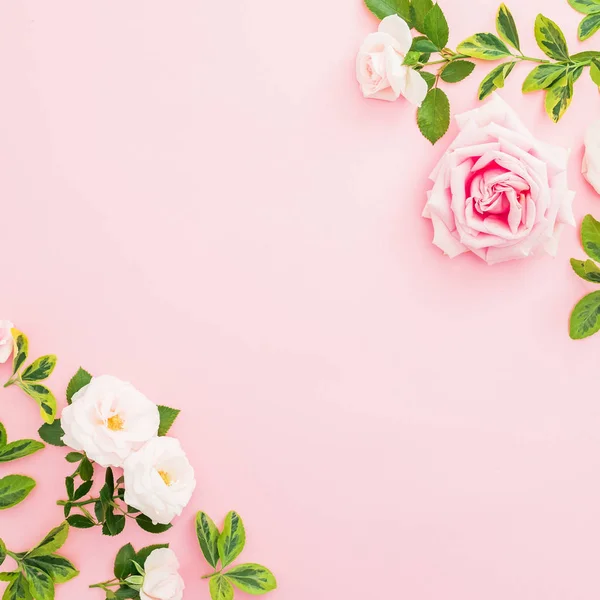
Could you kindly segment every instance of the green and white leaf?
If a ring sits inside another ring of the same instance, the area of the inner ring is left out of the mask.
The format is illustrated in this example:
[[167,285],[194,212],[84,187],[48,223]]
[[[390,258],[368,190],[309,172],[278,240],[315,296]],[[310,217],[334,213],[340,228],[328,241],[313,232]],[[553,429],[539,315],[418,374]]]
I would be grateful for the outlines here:
[[434,5],[432,0],[412,0],[411,6],[411,10],[413,26],[420,32],[424,34],[425,22],[425,18]]
[[525,93],[546,89],[552,85],[557,79],[566,74],[567,68],[565,65],[551,64],[544,64],[535,67],[527,76],[523,84],[522,91]]
[[409,0],[365,0],[365,3],[368,9],[376,16],[380,19],[382,19],[390,15],[397,14],[406,21],[410,28],[412,25],[412,18],[410,2]]
[[159,405],[158,409],[160,417],[160,421],[158,433],[159,436],[165,436],[171,428],[180,412],[180,410],[161,405]]
[[30,593],[28,583],[23,574],[18,574],[17,577],[13,579],[6,589],[2,598],[2,600],[31,600],[32,597]]
[[64,448],[65,444],[61,439],[65,434],[62,428],[60,419],[56,419],[51,423],[42,425],[37,432],[42,440],[51,445]]
[[569,61],[569,54],[566,39],[561,29],[555,22],[540,14],[536,17],[535,26],[535,35],[536,41],[541,50],[549,57],[559,61]]
[[33,382],[41,381],[47,379],[53,371],[57,362],[57,357],[54,355],[46,355],[37,359],[22,372],[21,379],[22,381]]
[[581,41],[587,40],[600,29],[600,13],[595,13],[586,16],[580,23],[578,27],[578,36]]
[[546,112],[554,122],[558,122],[571,103],[573,95],[573,73],[567,70],[567,73],[558,79],[547,89],[545,103]]
[[9,475],[0,479],[0,510],[8,509],[18,504],[24,500],[34,488],[36,484],[35,480],[29,477],[21,475]]
[[501,39],[520,52],[520,43],[518,31],[513,16],[505,4],[501,4],[497,14],[496,23],[497,31]]
[[600,0],[568,0],[569,4],[577,11],[585,14],[591,14],[596,12],[600,12]]
[[209,589],[212,600],[232,600],[234,595],[234,591],[232,586],[225,576],[218,574],[211,577],[209,581]]
[[32,564],[25,561],[21,564],[23,564],[25,575],[27,579],[31,595],[34,600],[54,600],[55,590],[52,578],[47,572]]
[[71,379],[68,384],[66,392],[66,396],[68,404],[71,404],[73,396],[84,387],[90,383],[92,379],[92,375],[84,369],[80,367],[76,373]]
[[502,40],[493,34],[489,33],[478,33],[468,38],[459,44],[457,50],[460,53],[470,57],[485,60],[497,60],[511,55],[508,48]]
[[600,61],[597,59],[592,59],[590,66],[590,76],[595,85],[600,86]]
[[8,438],[5,426],[0,422],[0,449],[5,445],[8,443]]
[[53,554],[66,542],[69,532],[69,524],[65,521],[58,526],[50,531],[38,545],[27,554],[28,558]]
[[422,134],[434,145],[447,131],[450,123],[450,107],[447,95],[440,88],[433,88],[428,93],[417,113],[417,124]]
[[600,262],[600,221],[597,221],[590,213],[583,218],[581,228],[581,240],[582,246],[587,255],[594,260]]
[[424,33],[439,50],[441,50],[447,45],[449,37],[449,27],[444,14],[439,4],[435,4],[427,13],[424,20]]
[[40,415],[45,422],[50,424],[54,421],[57,408],[57,403],[55,398],[51,391],[42,384],[36,383],[17,382],[17,385],[28,395],[37,402],[40,407]]
[[571,55],[571,60],[575,62],[587,62],[595,58],[600,58],[600,51],[585,51]]
[[579,301],[573,310],[570,319],[570,337],[573,339],[582,339],[590,336],[600,330],[600,290],[587,295]]
[[261,595],[277,588],[276,580],[272,572],[264,566],[253,563],[247,563],[236,566],[224,575],[239,589],[244,592],[254,595]]
[[216,569],[219,558],[218,539],[219,541],[219,531],[212,519],[205,513],[199,511],[196,516],[196,528],[197,538],[202,552],[209,565]]
[[456,83],[461,81],[468,77],[473,71],[475,67],[475,63],[464,60],[456,60],[451,62],[450,62],[445,66],[440,75],[442,80],[448,83]]
[[38,441],[29,439],[23,439],[0,446],[0,463],[16,460],[30,455],[44,448],[44,444]]
[[1,538],[0,540],[0,565],[2,565],[6,558],[7,554],[7,550],[5,544]]
[[245,529],[241,517],[234,511],[230,511],[226,516],[224,523],[223,528],[218,540],[218,549],[222,567],[224,567],[231,563],[242,551],[245,545],[246,536],[245,535]]
[[482,100],[489,96],[493,91],[504,87],[506,77],[510,74],[514,67],[515,62],[508,62],[497,66],[484,78],[480,85],[478,95],[479,100]]
[[24,564],[32,565],[46,572],[52,578],[53,582],[57,584],[64,583],[77,576],[79,572],[71,562],[65,558],[56,554],[48,555],[30,558],[28,557],[24,559]]

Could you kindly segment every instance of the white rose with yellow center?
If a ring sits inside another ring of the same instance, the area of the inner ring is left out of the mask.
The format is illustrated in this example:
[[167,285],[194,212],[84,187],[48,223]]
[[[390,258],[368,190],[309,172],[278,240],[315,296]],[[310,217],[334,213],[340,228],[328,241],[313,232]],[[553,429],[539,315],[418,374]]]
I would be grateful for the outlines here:
[[124,500],[126,504],[139,510],[155,523],[166,524],[181,513],[190,500],[196,485],[194,471],[177,439],[169,437],[156,437],[147,442],[142,448],[128,457],[124,464],[125,492]]
[[129,383],[122,381],[115,377],[106,375],[94,378],[73,396],[72,403],[62,411],[61,424],[64,431],[63,442],[74,450],[83,451],[92,460],[104,467],[112,466],[121,467],[128,456],[140,448],[150,439],[157,435],[160,418],[157,406]]

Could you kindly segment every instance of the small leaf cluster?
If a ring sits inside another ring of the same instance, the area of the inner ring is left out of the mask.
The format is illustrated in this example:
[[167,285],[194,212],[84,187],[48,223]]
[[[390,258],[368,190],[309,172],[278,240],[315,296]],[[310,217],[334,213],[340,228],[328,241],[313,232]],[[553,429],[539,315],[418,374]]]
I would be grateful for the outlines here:
[[57,360],[56,355],[46,355],[37,359],[28,366],[23,368],[28,356],[29,344],[27,336],[13,327],[12,334],[14,347],[13,354],[12,377],[4,384],[5,388],[15,384],[39,405],[41,418],[47,423],[52,423],[55,418],[57,407],[56,399],[50,390],[44,385],[40,383],[49,377],[55,368]]
[[[65,479],[67,498],[57,503],[64,506],[64,514],[71,526],[83,529],[101,527],[103,535],[112,536],[120,534],[125,527],[126,519],[135,520],[138,526],[151,533],[161,533],[170,529],[171,525],[155,524],[145,515],[135,508],[127,506],[124,502],[124,480],[122,476],[115,480],[112,468],[106,468],[104,483],[97,496],[91,496],[90,492],[94,486],[95,463],[82,452],[69,452],[65,457],[68,462],[78,464],[74,472]],[[64,434],[60,419],[56,419],[52,424],[45,424],[39,430],[40,437],[49,444],[56,446],[66,446],[62,440]],[[76,393],[91,382],[92,374],[80,367],[68,384],[66,394],[67,403],[71,404]],[[180,411],[166,406],[158,406],[160,420],[158,434],[162,436],[167,434]]]
[[[590,258],[585,260],[571,259],[571,265],[576,274],[583,279],[594,284],[600,284],[600,267],[595,263],[600,261],[600,223],[591,215],[586,215],[583,220],[581,228],[581,241],[584,251]],[[592,335],[600,330],[600,291],[595,291],[583,297],[573,309],[570,319],[570,338],[575,339],[582,339]]]
[[[26,498],[36,485],[35,480],[30,477],[22,475],[8,475],[0,479],[0,510],[6,509],[12,507],[21,502]],[[0,422],[0,463],[13,461],[30,455],[44,448],[44,444],[36,440],[26,439],[19,440],[9,443],[7,433],[4,425]]]
[[145,563],[150,554],[155,550],[163,548],[169,548],[169,544],[160,544],[147,546],[136,552],[132,545],[128,543],[119,550],[115,558],[114,565],[114,579],[88,586],[91,588],[99,588],[105,591],[106,600],[140,599],[139,591],[143,583]]
[[9,582],[3,596],[3,600],[54,600],[55,594],[55,585],[66,582],[78,575],[79,572],[70,561],[57,553],[67,539],[69,531],[69,523],[63,522],[62,524],[50,531],[36,547],[27,552],[15,553],[8,550],[2,540],[0,540],[0,566],[9,555],[16,563],[17,567],[14,571],[7,571],[0,573],[0,581]]
[[230,511],[226,516],[221,533],[209,516],[200,510],[196,517],[196,533],[201,550],[208,563],[215,571],[201,578],[209,580],[209,589],[212,600],[232,600],[234,596],[234,586],[244,592],[254,595],[264,594],[276,588],[277,584],[274,575],[264,566],[254,563],[244,563],[225,570],[240,554],[244,548],[246,537],[244,525],[240,516],[235,511]]
[[590,37],[600,29],[600,0],[568,0],[569,4],[577,11],[586,15],[580,23],[578,27],[578,36],[581,41],[587,40]]

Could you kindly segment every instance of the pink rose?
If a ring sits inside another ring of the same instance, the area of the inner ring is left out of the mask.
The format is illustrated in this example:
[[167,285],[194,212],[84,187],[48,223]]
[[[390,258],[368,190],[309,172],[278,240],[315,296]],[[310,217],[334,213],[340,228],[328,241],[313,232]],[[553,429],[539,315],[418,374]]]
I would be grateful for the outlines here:
[[537,141],[521,122],[515,113],[496,93],[485,105],[456,117],[461,131],[430,176],[434,183],[422,216],[432,220],[434,229],[434,243],[452,258],[469,250],[490,264],[528,256],[541,247],[553,257],[556,253],[559,237],[564,224],[575,225],[572,208],[574,193],[568,189],[567,178],[568,150]]
[[405,97],[414,105],[420,106],[426,96],[428,89],[427,84],[420,73],[403,64],[404,59],[412,44],[412,37],[408,24],[397,15],[391,15],[382,19],[377,32],[368,35],[359,50],[356,63],[356,74],[364,97],[393,101],[401,95]]
[[11,355],[13,348],[13,344],[12,331],[11,331],[14,326],[10,321],[4,320],[0,320],[0,363],[5,363]]

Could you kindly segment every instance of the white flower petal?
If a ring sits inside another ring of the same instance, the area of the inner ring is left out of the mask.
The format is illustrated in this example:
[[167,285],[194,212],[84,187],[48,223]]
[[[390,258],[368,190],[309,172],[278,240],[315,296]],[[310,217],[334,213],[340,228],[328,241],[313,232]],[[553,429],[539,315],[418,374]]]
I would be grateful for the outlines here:
[[386,17],[382,20],[379,26],[378,31],[382,33],[386,33],[392,36],[397,41],[400,52],[405,55],[409,51],[412,44],[412,37],[410,29],[405,21],[397,15],[393,14]]

